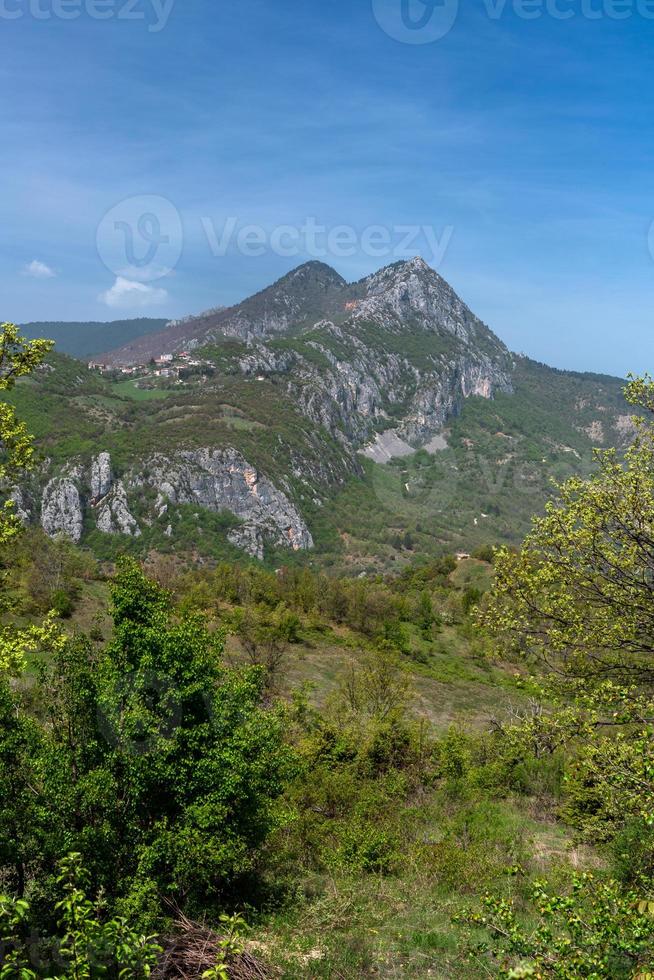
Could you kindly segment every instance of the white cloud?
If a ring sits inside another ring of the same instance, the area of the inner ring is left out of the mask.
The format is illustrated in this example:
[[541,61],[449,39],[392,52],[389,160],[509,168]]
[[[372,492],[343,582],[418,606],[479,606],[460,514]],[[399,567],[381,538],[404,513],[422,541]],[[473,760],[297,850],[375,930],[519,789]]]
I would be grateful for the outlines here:
[[22,268],[23,274],[38,279],[48,279],[56,277],[56,272],[46,264],[36,259]]
[[98,300],[111,308],[126,309],[141,309],[162,304],[168,300],[169,296],[167,290],[131,280],[118,275],[113,286],[108,290],[100,294]]

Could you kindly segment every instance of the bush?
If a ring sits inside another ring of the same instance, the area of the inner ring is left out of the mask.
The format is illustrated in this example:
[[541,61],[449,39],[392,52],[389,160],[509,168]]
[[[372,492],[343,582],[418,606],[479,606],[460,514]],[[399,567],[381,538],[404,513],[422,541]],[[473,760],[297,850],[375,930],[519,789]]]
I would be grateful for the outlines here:
[[0,939],[3,955],[0,973],[8,979],[33,980],[55,976],[60,980],[147,980],[160,950],[153,937],[139,934],[122,918],[102,916],[101,903],[94,904],[87,894],[88,874],[82,866],[80,854],[72,853],[60,862],[57,884],[62,896],[55,908],[58,915],[58,928],[53,936],[40,936],[36,929],[41,924],[34,920],[31,907],[27,901],[0,895]]
[[627,887],[635,887],[644,890],[651,888],[654,877],[654,827],[641,820],[631,820],[626,825],[617,835],[612,845],[614,864],[614,872],[617,880]]
[[[654,941],[654,903],[644,901],[634,892],[624,894],[615,882],[599,880],[589,873],[573,876],[569,893],[559,895],[542,883],[534,883],[530,902],[537,921],[530,927],[524,925],[511,902],[492,897],[485,899],[484,911],[470,914],[466,920],[471,924],[488,930],[494,962],[499,966],[499,975],[509,978],[528,977],[558,980],[577,980],[583,976],[597,980],[628,980],[649,977],[654,967],[653,945]],[[480,955],[478,946],[471,951],[473,955]]]
[[59,618],[70,618],[74,610],[74,604],[71,596],[62,590],[58,590],[53,593],[50,603],[51,608]]
[[397,859],[397,840],[387,832],[368,823],[346,825],[340,836],[340,845],[336,854],[338,863],[349,873],[368,873],[387,874],[391,872]]
[[[46,919],[52,903],[52,871],[56,856],[72,846],[82,854],[93,888],[104,887],[111,908],[122,902],[144,926],[160,913],[164,896],[191,910],[206,911],[252,869],[258,848],[277,823],[273,805],[293,773],[293,755],[285,742],[283,709],[265,709],[261,669],[228,670],[222,662],[222,634],[210,635],[200,618],[174,616],[168,594],[145,577],[134,561],[123,561],[112,587],[113,637],[104,650],[83,637],[60,637],[50,655],[41,659],[34,696],[42,718],[32,750],[21,750],[16,732],[22,713],[6,689],[7,705],[0,701],[0,722],[7,716],[7,727],[0,730],[0,755],[8,769],[11,792],[0,797],[0,874],[21,880],[28,853],[31,885]],[[16,800],[31,802],[34,782],[40,787],[35,818],[26,822],[17,809]]]

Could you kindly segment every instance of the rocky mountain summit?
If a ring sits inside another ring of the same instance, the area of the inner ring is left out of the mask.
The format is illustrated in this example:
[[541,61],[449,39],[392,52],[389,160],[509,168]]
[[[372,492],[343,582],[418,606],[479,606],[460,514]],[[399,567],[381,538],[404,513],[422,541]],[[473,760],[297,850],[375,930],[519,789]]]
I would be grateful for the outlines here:
[[491,398],[497,390],[511,392],[512,358],[505,346],[469,309],[447,283],[420,258],[397,263],[351,285],[324,263],[310,262],[288,274],[272,286],[231,309],[208,315],[143,339],[140,347],[133,345],[104,356],[107,363],[120,366],[137,363],[139,359],[209,344],[218,345],[231,338],[243,346],[231,356],[229,367],[247,377],[275,377],[307,417],[356,451],[380,429],[393,428],[397,436],[416,448],[435,435],[471,394]]
[[141,363],[168,352],[176,353],[188,348],[192,349],[228,337],[248,342],[288,331],[315,320],[332,308],[337,308],[344,292],[348,289],[346,282],[329,266],[320,262],[310,262],[292,271],[277,282],[233,307],[215,309],[172,322],[163,330],[138,339],[118,349],[101,355],[97,360],[120,367]]

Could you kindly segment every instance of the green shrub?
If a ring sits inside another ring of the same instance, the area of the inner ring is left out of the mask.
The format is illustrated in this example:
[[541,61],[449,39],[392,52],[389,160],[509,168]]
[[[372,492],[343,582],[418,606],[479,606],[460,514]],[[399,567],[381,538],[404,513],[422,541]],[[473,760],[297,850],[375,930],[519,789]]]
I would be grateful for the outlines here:
[[393,869],[398,858],[397,841],[390,833],[370,823],[346,824],[339,836],[339,844],[336,854],[337,863],[349,873],[366,873],[389,874]]
[[53,593],[50,604],[51,608],[59,618],[70,618],[74,610],[74,603],[70,595],[66,592],[60,589]]
[[34,980],[53,977],[65,980],[147,980],[161,950],[152,936],[139,935],[124,918],[107,916],[101,902],[93,903],[87,893],[88,875],[81,863],[81,855],[73,853],[59,863],[57,886],[62,896],[56,904],[57,930],[54,935],[45,936],[37,930],[40,924],[34,917],[29,902],[0,894],[0,941],[2,948],[0,975],[5,980]]
[[654,827],[642,820],[632,819],[623,827],[612,843],[613,865],[616,878],[625,886],[638,888],[644,891],[651,888],[654,881]]

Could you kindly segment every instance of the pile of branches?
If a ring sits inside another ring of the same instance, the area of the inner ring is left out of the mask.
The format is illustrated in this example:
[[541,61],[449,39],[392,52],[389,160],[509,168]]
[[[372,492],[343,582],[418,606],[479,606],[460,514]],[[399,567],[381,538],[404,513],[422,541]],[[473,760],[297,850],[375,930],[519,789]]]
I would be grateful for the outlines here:
[[[204,972],[215,966],[218,959],[223,955],[220,944],[223,937],[209,927],[190,920],[178,911],[178,917],[173,931],[158,940],[163,950],[151,975],[152,980],[199,980]],[[237,955],[227,956],[228,973],[231,980],[271,980],[276,975],[246,951]]]

